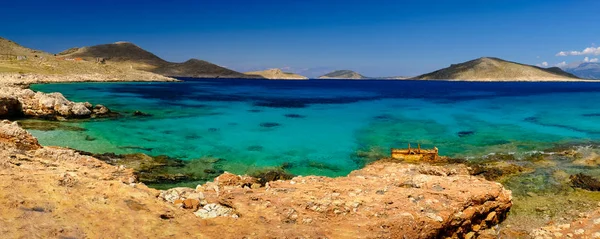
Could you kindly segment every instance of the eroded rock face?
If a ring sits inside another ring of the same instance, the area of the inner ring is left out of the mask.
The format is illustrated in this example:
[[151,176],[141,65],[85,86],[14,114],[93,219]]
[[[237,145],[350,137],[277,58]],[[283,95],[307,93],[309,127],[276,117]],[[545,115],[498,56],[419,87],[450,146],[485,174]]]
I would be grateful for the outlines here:
[[16,149],[25,150],[32,150],[41,148],[36,138],[20,127],[16,122],[11,122],[6,120],[0,121],[0,142],[14,145]]

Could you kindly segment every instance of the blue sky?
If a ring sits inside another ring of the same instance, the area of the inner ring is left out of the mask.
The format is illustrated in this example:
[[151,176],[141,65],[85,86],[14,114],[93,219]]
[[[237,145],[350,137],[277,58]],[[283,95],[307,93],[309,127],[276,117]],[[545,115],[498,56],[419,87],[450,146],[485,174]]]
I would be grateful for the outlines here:
[[[251,0],[189,1],[166,0],[124,1],[107,0],[91,1],[3,0],[0,18],[0,35],[29,47],[56,53],[74,46],[84,46],[121,41],[130,41],[170,61],[184,61],[190,58],[198,58],[241,71],[269,68],[283,68],[313,76],[333,69],[351,69],[369,76],[416,75],[482,56],[493,56],[524,63],[552,66],[558,64],[597,59],[600,53],[594,52],[600,44],[600,0],[528,0],[398,1],[341,1],[335,0],[271,1]],[[557,54],[562,51],[569,54]]]

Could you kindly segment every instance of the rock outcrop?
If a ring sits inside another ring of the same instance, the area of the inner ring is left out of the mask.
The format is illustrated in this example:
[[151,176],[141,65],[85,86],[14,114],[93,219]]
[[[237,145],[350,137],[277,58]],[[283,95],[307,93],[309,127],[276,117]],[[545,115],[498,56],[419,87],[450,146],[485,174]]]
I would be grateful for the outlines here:
[[[376,162],[363,169],[355,171],[346,177],[332,178],[311,176],[307,177],[297,177],[290,180],[269,182],[265,187],[261,187],[257,179],[246,176],[239,176],[226,173],[208,183],[174,197],[172,192],[164,194],[166,201],[187,200],[185,195],[202,194],[203,204],[213,210],[209,212],[204,208],[197,211],[196,215],[203,218],[219,217],[228,224],[237,225],[236,229],[228,232],[240,235],[250,235],[256,232],[258,236],[285,237],[369,238],[440,238],[444,237],[461,238],[474,238],[481,232],[497,224],[504,219],[511,205],[511,193],[498,184],[470,176],[466,167],[458,165],[446,167],[385,162]],[[229,230],[214,226],[204,229],[212,233]],[[249,229],[242,225],[256,225]],[[277,225],[277,230],[268,229]]]
[[102,105],[98,105],[94,107],[89,103],[72,102],[67,99],[60,93],[49,93],[35,92],[29,89],[24,89],[16,87],[0,86],[0,118],[26,117],[52,119],[81,118],[100,117],[108,115],[111,113],[109,109]]
[[377,162],[342,178],[333,178],[309,176],[269,182],[263,187],[256,178],[227,174],[196,188],[177,188],[160,192],[137,182],[132,170],[122,166],[111,166],[95,158],[67,149],[39,146],[33,137],[13,123],[4,120],[0,125],[0,202],[3,207],[0,217],[0,233],[7,238],[31,237],[48,238],[216,238],[265,237],[284,238],[403,238],[476,237],[479,233],[503,220],[511,205],[511,193],[499,184],[469,175],[465,166],[457,165],[444,167],[384,162]]

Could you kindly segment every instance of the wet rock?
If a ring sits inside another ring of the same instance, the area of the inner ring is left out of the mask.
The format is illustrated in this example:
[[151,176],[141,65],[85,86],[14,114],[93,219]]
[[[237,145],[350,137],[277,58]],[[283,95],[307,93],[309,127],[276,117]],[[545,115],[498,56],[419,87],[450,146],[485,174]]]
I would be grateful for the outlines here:
[[98,104],[99,105],[94,106],[93,111],[94,114],[97,115],[106,115],[112,112],[106,107],[106,106]]
[[578,173],[580,174],[572,175],[570,177],[571,182],[573,186],[574,187],[592,191],[600,191],[600,181],[588,175],[582,174],[584,173]]
[[529,172],[533,171],[533,169],[521,166],[514,163],[501,161],[500,162],[496,162],[484,164],[475,164],[471,165],[470,173],[473,175],[479,175],[484,176],[488,180],[492,180],[497,181],[501,179],[506,177],[511,176],[522,173]]
[[149,114],[139,111],[134,111],[132,115],[138,117],[150,117],[153,115]]

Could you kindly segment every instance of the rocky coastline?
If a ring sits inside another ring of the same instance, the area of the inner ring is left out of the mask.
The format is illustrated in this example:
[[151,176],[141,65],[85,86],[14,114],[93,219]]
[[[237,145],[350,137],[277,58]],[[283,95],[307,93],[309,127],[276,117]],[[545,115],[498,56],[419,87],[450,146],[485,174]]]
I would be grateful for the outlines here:
[[[25,236],[85,238],[92,237],[176,237],[235,238],[241,235],[259,238],[268,237],[327,237],[394,238],[405,236],[412,238],[430,238],[443,237],[464,238],[495,234],[494,227],[504,219],[512,204],[511,193],[500,184],[469,175],[465,166],[459,165],[448,167],[385,162],[376,162],[345,177],[333,178],[311,176],[268,182],[263,187],[256,178],[225,173],[213,180],[196,188],[176,188],[165,191],[158,191],[138,182],[133,170],[123,166],[112,166],[91,156],[86,156],[69,149],[41,146],[34,137],[14,123],[6,120],[0,123],[0,171],[1,204],[10,206],[3,211],[0,227],[4,235]],[[136,226],[143,220],[144,227]],[[99,216],[87,216],[91,212]]]
[[[600,182],[584,174],[571,175],[551,168],[558,162],[567,162],[584,167],[597,166],[600,158],[596,152],[584,147],[558,147],[547,152],[533,155],[524,160],[517,160],[511,155],[496,155],[477,161],[443,158],[443,162],[412,164],[383,159],[379,154],[359,154],[358,157],[369,162],[365,167],[340,178],[286,175],[284,170],[264,172],[260,175],[234,175],[218,169],[215,165],[218,159],[208,158],[186,163],[166,156],[95,154],[63,148],[43,146],[17,123],[5,120],[0,122],[0,188],[0,203],[10,206],[0,217],[0,232],[11,237],[65,237],[72,238],[105,237],[160,237],[237,238],[241,235],[253,238],[275,237],[336,238],[484,238],[562,238],[566,236],[585,238],[599,238],[600,213],[594,211],[600,201],[592,190],[600,189]],[[59,93],[41,93],[27,89],[30,84],[65,80],[46,76],[0,75],[0,119],[34,118],[58,121],[116,116],[107,107],[86,102],[72,102]],[[522,190],[508,191],[518,185],[526,185],[536,170],[550,175],[558,184],[543,193],[533,190],[524,194]],[[180,187],[163,190],[155,189],[162,182],[200,182],[194,187]],[[560,217],[546,226],[550,214]],[[103,218],[86,217],[90,211]],[[135,227],[141,220],[150,226]],[[89,81],[103,81],[110,78],[95,78]],[[112,222],[108,224],[103,217],[111,217]],[[72,82],[82,81],[73,76]]]

